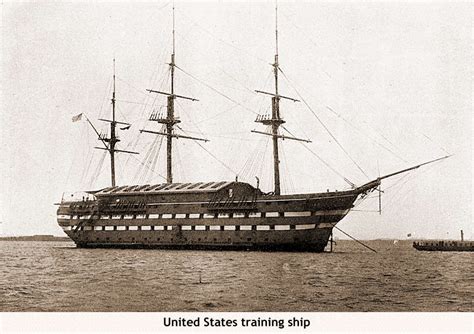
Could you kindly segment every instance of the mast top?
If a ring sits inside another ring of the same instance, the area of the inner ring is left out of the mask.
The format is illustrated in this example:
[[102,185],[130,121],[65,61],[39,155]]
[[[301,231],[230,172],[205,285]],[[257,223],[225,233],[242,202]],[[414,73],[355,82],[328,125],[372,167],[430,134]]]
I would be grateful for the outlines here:
[[174,2],[173,0],[172,9],[172,32],[173,38],[172,53],[174,56],[175,52],[175,7]]
[[278,61],[277,63],[278,57],[278,4],[277,0],[275,0],[275,35],[276,39],[275,50],[275,64],[278,65]]

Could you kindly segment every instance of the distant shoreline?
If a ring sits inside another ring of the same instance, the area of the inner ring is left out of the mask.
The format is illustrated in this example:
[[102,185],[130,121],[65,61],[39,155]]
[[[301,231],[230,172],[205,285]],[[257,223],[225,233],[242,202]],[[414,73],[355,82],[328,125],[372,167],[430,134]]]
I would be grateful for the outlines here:
[[35,235],[31,236],[16,236],[4,237],[0,237],[0,241],[70,241],[72,240],[68,237],[62,237],[50,235]]

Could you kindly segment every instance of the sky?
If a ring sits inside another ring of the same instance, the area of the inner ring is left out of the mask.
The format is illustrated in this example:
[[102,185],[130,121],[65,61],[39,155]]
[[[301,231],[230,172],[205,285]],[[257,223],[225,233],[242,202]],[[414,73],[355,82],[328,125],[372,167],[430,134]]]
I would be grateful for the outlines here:
[[[279,2],[278,14],[280,77],[280,92],[302,102],[281,101],[281,112],[289,134],[313,141],[305,146],[298,142],[286,140],[281,142],[282,193],[306,193],[349,188],[340,174],[358,186],[383,175],[450,154],[451,158],[383,182],[382,214],[378,214],[378,196],[374,193],[338,224],[341,229],[360,239],[389,238],[458,238],[462,228],[466,238],[472,239],[472,12],[468,3],[390,2]],[[70,118],[83,112],[102,132],[108,129],[97,118],[109,118],[114,57],[116,62],[117,118],[133,124],[130,130],[120,132],[119,148],[139,151],[139,156],[118,155],[117,162],[118,185],[162,183],[165,172],[165,148],[154,135],[138,133],[140,129],[159,130],[158,125],[146,120],[152,111],[164,112],[165,98],[147,93],[146,88],[169,90],[168,64],[172,48],[171,2],[140,2],[107,3],[93,2],[20,3],[7,1],[2,5],[1,102],[0,144],[3,150],[1,162],[0,235],[63,234],[56,221],[57,204],[66,193],[102,188],[110,185],[109,158],[93,146],[100,146],[95,134],[85,120],[73,123]],[[273,2],[184,2],[176,1],[176,90],[178,94],[199,98],[197,102],[178,100],[177,111],[184,134],[211,139],[207,144],[179,139],[176,144],[174,171],[176,183],[238,179],[255,185],[255,175],[260,178],[262,191],[272,191],[272,158],[270,138],[249,132],[253,130],[265,131],[263,125],[254,122],[256,115],[270,112],[270,98],[253,90],[273,91],[272,64],[275,51],[275,11]]]

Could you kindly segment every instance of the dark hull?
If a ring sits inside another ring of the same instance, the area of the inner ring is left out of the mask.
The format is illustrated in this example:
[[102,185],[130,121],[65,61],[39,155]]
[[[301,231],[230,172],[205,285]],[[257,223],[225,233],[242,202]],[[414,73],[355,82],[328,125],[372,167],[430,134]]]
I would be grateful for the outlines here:
[[[295,195],[274,196],[257,194],[254,188],[242,183],[231,183],[220,192],[208,193],[170,194],[172,195],[133,193],[127,197],[114,194],[100,197],[94,201],[72,202],[61,202],[58,211],[58,223],[79,248],[146,248],[171,249],[245,250],[322,252],[328,243],[333,227],[348,214],[359,194],[372,190],[377,184],[370,184],[350,191]],[[232,198],[226,197],[232,187]],[[120,206],[116,203],[127,203]]]
[[298,245],[292,244],[287,244],[275,245],[277,244],[261,245],[244,244],[236,245],[224,245],[226,244],[218,245],[205,244],[197,245],[181,245],[173,244],[175,245],[141,244],[127,244],[123,243],[119,244],[91,243],[87,243],[85,244],[77,244],[77,248],[102,248],[125,249],[154,249],[177,250],[200,250],[223,251],[259,251],[292,252],[323,252],[326,246],[327,245],[322,243],[319,245],[308,245],[302,244]]
[[[104,231],[72,230],[64,232],[80,247],[87,248],[146,248],[169,249],[193,249],[228,250],[302,251],[322,252],[327,244],[332,228],[337,222],[329,223],[310,224],[311,220],[322,220],[318,218],[306,217],[298,222],[291,218],[293,225],[288,225],[288,219],[284,218],[273,220],[273,225],[266,225],[264,220],[257,224],[255,219],[245,219],[237,224],[230,219],[217,219],[207,224],[221,224],[219,225],[194,225],[194,228],[203,227],[219,227],[220,230],[182,230],[186,225],[175,224],[167,226],[172,230],[128,230],[120,231],[116,230]],[[138,224],[128,221],[118,220],[115,226],[123,226],[127,224]],[[241,229],[245,226],[254,230],[224,230],[223,228]],[[281,230],[275,230],[281,226],[295,229]],[[265,227],[269,230],[256,230]],[[154,224],[163,224],[159,220]],[[204,224],[200,220],[197,224]],[[96,226],[101,223],[95,222]]]

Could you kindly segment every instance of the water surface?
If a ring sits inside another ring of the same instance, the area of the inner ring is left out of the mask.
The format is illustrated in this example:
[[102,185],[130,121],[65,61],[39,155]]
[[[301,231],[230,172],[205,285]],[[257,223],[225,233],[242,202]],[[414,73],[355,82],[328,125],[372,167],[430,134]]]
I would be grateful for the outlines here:
[[312,253],[156,250],[77,249],[72,242],[38,242],[0,241],[0,311],[269,311],[473,311],[474,289],[473,252],[422,252],[412,249],[411,242],[369,241],[369,245],[379,251],[375,254],[351,241],[339,241],[334,253]]

